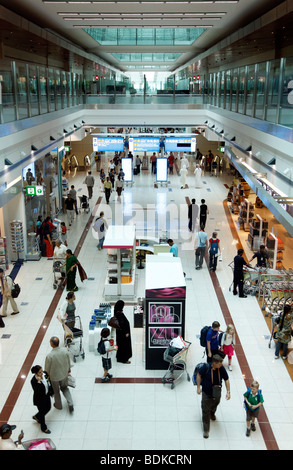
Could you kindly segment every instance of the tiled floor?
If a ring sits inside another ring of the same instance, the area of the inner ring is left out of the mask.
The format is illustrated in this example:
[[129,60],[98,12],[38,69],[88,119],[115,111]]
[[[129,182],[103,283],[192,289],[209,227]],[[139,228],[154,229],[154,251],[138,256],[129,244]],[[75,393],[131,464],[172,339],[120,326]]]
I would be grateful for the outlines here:
[[[226,449],[231,450],[276,448],[293,449],[293,388],[290,376],[282,360],[274,362],[274,350],[268,348],[269,329],[255,297],[240,299],[228,291],[232,280],[232,271],[228,265],[235,255],[237,242],[229,226],[223,204],[227,194],[225,183],[230,184],[231,177],[212,178],[204,175],[202,189],[194,189],[194,180],[191,171],[187,181],[189,188],[181,191],[180,179],[176,174],[171,175],[168,187],[153,188],[154,177],[146,171],[135,177],[135,185],[125,188],[121,204],[112,194],[110,205],[106,206],[104,196],[98,208],[95,204],[102,195],[98,178],[90,205],[92,212],[103,208],[109,222],[135,223],[138,230],[146,229],[149,236],[156,228],[160,231],[167,229],[179,245],[179,253],[187,279],[186,324],[185,338],[193,343],[189,352],[187,365],[190,375],[197,363],[202,361],[202,351],[198,337],[201,327],[217,319],[225,329],[225,320],[231,317],[237,330],[239,341],[233,363],[233,371],[229,373],[231,385],[231,400],[226,402],[224,394],[217,412],[217,421],[211,424],[210,439],[203,439],[202,434],[200,398],[191,382],[184,379],[172,390],[166,385],[153,381],[138,383],[133,380],[103,384],[95,380],[102,375],[101,359],[88,348],[88,323],[93,310],[102,302],[105,273],[106,251],[98,251],[90,228],[83,242],[81,236],[91,214],[80,213],[69,233],[69,248],[80,250],[79,259],[91,280],[79,284],[80,288],[76,296],[77,311],[83,321],[85,360],[79,358],[72,368],[72,375],[76,378],[77,386],[72,391],[75,409],[71,416],[64,401],[64,408],[61,412],[53,408],[47,416],[47,425],[52,432],[51,437],[58,449],[149,450],[168,449]],[[30,367],[34,364],[43,365],[47,354],[50,350],[49,339],[53,334],[63,338],[63,330],[57,319],[58,305],[66,296],[53,290],[52,261],[43,258],[38,262],[27,262],[21,268],[16,279],[22,288],[19,300],[21,315],[6,318],[6,328],[0,332],[12,336],[1,340],[0,391],[0,419],[17,425],[16,433],[23,428],[26,439],[44,436],[32,418],[36,410],[32,403],[32,396]],[[215,275],[210,275],[206,266],[200,271],[194,270],[194,243],[187,229],[187,212],[186,197],[205,198],[210,211],[206,229],[209,235],[217,229],[224,255]],[[165,372],[144,370],[144,333],[142,329],[132,328],[133,357],[130,365],[118,364],[113,360],[113,373],[116,378],[161,378]],[[256,432],[245,438],[245,414],[243,406],[243,394],[246,390],[245,379],[250,379],[250,375],[260,382],[265,402],[264,411]],[[144,296],[144,270],[137,270],[137,297]],[[74,180],[76,188],[86,189],[82,182],[85,174],[78,174]],[[133,302],[124,308],[133,327]],[[42,340],[38,340],[40,331],[44,334]],[[166,210],[171,214],[165,222]],[[49,309],[49,318],[44,319]]]

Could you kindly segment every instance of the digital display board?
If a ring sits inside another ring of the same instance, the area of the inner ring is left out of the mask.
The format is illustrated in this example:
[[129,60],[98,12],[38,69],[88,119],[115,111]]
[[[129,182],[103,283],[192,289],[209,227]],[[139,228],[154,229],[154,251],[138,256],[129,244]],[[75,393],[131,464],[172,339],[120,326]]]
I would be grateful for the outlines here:
[[165,137],[165,151],[168,152],[195,152],[196,150],[196,138],[195,136],[177,137],[173,136],[171,137]]
[[93,151],[97,152],[98,151],[110,151],[115,152],[124,151],[124,137],[110,136],[112,137],[104,136],[96,136],[98,137],[93,137]]
[[154,137],[148,136],[150,137],[129,137],[129,150],[132,152],[146,152],[150,151],[155,152],[159,152],[160,150],[160,137]]
[[121,167],[125,175],[124,176],[124,181],[127,182],[132,182],[133,180],[133,165],[132,158],[121,158]]
[[168,179],[168,162],[167,158],[161,157],[163,158],[159,157],[161,158],[157,158],[156,163],[156,181],[159,182],[166,182]]

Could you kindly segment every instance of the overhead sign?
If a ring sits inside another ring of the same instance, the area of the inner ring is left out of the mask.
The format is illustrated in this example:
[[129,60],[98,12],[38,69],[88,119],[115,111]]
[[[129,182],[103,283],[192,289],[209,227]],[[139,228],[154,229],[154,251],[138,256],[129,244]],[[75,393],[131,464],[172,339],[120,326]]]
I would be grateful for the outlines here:
[[159,152],[160,150],[160,137],[129,137],[129,151],[134,152],[148,152],[146,151]]
[[25,191],[26,189],[26,195],[33,196],[40,196],[44,195],[44,190],[43,186],[38,185],[36,186],[26,186]]
[[120,137],[112,136],[114,137],[103,136],[93,137],[93,151],[97,152],[98,151],[110,151],[115,152],[124,151],[124,137]]
[[178,137],[173,136],[171,137],[165,137],[165,151],[168,152],[195,152],[196,150],[196,137],[194,136]]

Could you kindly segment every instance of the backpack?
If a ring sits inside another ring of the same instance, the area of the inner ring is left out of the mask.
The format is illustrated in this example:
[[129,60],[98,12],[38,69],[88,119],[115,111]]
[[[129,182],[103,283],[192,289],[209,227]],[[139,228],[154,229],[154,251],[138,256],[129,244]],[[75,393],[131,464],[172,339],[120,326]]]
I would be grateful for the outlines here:
[[106,352],[105,344],[103,339],[101,339],[98,344],[97,349],[97,350],[100,355],[104,355]]
[[195,367],[192,378],[193,385],[197,385],[196,379],[197,377],[197,375],[200,369],[204,367],[205,368],[204,375],[201,375],[201,386],[204,377],[208,371],[210,364],[206,363],[198,363]]
[[202,328],[200,332],[200,345],[205,348],[207,347],[207,341],[206,339],[207,333],[211,327],[212,326],[206,326]]
[[[261,391],[259,388],[257,392],[258,403],[260,403],[260,399]],[[244,407],[247,412],[248,406],[246,402],[244,398]],[[251,390],[249,386],[247,389],[247,390],[249,393],[248,397],[246,397],[248,400],[250,393],[251,395]],[[252,411],[254,410],[249,410]]]
[[212,243],[211,242],[210,253],[213,254],[217,254],[218,252],[218,239],[214,240],[215,239],[211,239]]

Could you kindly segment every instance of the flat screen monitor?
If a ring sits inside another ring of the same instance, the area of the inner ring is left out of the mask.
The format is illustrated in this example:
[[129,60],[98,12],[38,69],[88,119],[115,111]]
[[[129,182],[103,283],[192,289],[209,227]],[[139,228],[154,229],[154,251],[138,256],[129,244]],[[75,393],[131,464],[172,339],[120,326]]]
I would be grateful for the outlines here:
[[121,158],[121,167],[125,175],[124,176],[124,181],[127,182],[132,182],[133,180],[133,165],[132,158]]
[[146,152],[150,151],[155,152],[159,152],[160,150],[160,137],[154,137],[148,136],[150,137],[141,136],[143,137],[137,136],[139,137],[129,137],[129,151],[134,152]]
[[195,152],[196,150],[196,137],[194,136],[187,136],[185,137],[166,137],[165,140],[165,151],[168,152]]
[[124,151],[124,137],[112,136],[96,136],[98,137],[93,137],[93,151],[97,152],[100,151],[100,152],[107,151],[117,152]]
[[159,182],[166,182],[168,179],[168,171],[167,158],[162,157],[158,157],[156,161],[156,181]]

